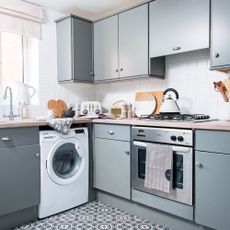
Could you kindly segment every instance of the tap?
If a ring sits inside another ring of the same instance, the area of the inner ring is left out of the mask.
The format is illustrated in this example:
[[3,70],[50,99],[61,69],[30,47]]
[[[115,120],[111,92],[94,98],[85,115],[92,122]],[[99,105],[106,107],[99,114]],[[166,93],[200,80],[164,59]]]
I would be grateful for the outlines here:
[[9,118],[10,120],[14,120],[13,107],[13,102],[12,91],[11,87],[7,86],[5,89],[5,91],[3,97],[4,101],[7,97],[7,93],[9,90],[10,94],[10,111]]

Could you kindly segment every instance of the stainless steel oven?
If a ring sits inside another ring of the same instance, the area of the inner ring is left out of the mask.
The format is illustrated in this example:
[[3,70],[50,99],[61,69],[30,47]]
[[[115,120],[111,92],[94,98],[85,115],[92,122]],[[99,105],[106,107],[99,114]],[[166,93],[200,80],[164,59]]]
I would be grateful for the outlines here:
[[[132,188],[138,190],[142,191],[190,205],[194,204],[193,203],[193,137],[192,130],[173,129],[157,128],[133,127],[132,130]],[[158,143],[172,146],[173,154],[173,165],[172,169],[166,170],[165,175],[168,180],[172,180],[172,188],[170,193],[166,193],[159,191],[147,188],[144,186],[145,178],[146,152],[146,148],[148,143]]]

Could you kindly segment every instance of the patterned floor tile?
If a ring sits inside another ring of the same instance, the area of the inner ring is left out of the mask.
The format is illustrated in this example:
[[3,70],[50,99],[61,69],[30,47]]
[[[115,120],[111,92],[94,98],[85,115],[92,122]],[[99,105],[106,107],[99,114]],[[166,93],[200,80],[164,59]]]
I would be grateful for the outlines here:
[[154,224],[149,221],[134,215],[131,215],[124,211],[110,206],[101,202],[97,202],[95,201],[73,209],[29,224],[17,228],[14,230],[171,230],[168,228],[160,225]]

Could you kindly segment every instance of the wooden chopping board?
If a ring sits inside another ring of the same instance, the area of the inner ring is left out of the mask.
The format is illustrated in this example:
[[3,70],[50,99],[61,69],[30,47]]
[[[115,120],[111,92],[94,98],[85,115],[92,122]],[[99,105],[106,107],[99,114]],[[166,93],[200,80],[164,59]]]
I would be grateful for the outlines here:
[[156,103],[156,107],[153,113],[151,114],[159,114],[160,109],[163,98],[163,91],[154,91],[150,92],[137,92],[135,97],[135,101],[145,101],[152,100],[152,97],[149,95],[151,94],[155,97]]
[[56,100],[58,101],[53,100],[49,100],[47,104],[48,105],[48,109],[51,110],[53,110],[54,114],[56,118],[61,118],[63,116],[63,112],[67,109],[67,107],[66,103],[62,100]]

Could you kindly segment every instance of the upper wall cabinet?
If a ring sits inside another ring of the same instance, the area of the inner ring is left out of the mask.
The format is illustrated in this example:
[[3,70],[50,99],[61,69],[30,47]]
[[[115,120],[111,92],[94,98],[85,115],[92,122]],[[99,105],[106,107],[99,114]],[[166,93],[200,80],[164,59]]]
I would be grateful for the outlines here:
[[201,49],[209,47],[209,8],[210,0],[156,0],[150,3],[150,23],[150,57],[158,57],[183,52]]
[[127,11],[123,13],[119,14],[119,53],[120,75],[121,78],[130,76],[141,75],[148,75],[148,5],[146,4]]
[[94,67],[95,81],[106,80],[117,78],[119,77],[118,53],[118,52],[118,15],[99,21],[94,24]]
[[229,12],[230,6],[230,1],[228,0],[212,0],[211,7],[211,68],[214,69],[230,69],[230,54],[229,50],[230,44],[230,16]]
[[99,21],[94,24],[94,65],[95,81],[100,81],[116,79],[136,77],[140,75],[148,75],[148,5],[146,4],[134,8],[112,17]]
[[93,37],[92,34],[92,23],[86,20],[72,16],[65,18],[57,21],[57,49],[58,81],[61,82],[70,81],[89,82],[93,82],[92,42]]

